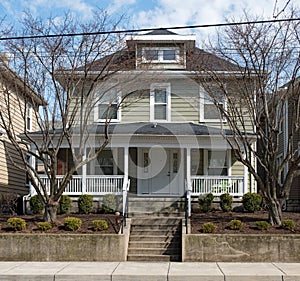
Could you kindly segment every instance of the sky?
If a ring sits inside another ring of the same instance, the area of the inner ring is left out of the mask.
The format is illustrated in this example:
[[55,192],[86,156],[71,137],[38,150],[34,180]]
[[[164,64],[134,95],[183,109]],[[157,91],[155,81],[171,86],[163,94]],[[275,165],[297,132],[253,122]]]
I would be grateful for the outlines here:
[[[24,10],[30,11],[33,16],[37,16],[46,17],[50,16],[59,18],[67,11],[71,12],[82,19],[90,19],[93,10],[98,8],[107,10],[108,14],[126,14],[130,19],[130,24],[136,28],[155,28],[175,26],[196,25],[220,23],[224,22],[226,18],[238,18],[246,11],[254,15],[258,15],[260,19],[272,19],[275,12],[275,15],[280,11],[289,3],[289,5],[300,6],[300,0],[202,0],[104,0],[0,0],[0,20],[5,16],[7,20],[16,25],[21,17]],[[183,30],[177,33],[186,33]]]

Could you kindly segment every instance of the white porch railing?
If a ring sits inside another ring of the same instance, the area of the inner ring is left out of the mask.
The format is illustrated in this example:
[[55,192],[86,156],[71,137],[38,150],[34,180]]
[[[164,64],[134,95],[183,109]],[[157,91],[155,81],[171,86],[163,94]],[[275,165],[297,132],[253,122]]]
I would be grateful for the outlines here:
[[233,196],[240,197],[244,195],[244,177],[232,176],[191,176],[191,191],[192,195],[196,195],[212,193],[215,196],[220,196],[221,194],[228,193]]
[[[62,194],[69,195],[79,195],[84,193],[94,195],[103,195],[109,193],[118,194],[122,194],[123,184],[124,180],[124,176],[120,175],[111,175],[107,176],[91,175],[86,176],[85,181],[85,189],[83,188],[84,180],[81,175],[74,175],[68,185],[64,193]],[[50,180],[46,175],[39,176],[45,185],[48,193],[50,190]],[[59,188],[60,183],[64,176],[57,176],[57,182]]]

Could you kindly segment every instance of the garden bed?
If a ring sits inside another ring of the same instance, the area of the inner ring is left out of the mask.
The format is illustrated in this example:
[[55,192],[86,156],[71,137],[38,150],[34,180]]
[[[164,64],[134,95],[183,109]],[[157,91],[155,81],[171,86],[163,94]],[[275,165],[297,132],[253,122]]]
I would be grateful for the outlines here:
[[[122,217],[114,214],[100,214],[96,213],[86,214],[70,213],[72,214],[68,214],[58,215],[56,223],[52,224],[52,228],[45,233],[54,234],[66,234],[70,233],[75,234],[117,234],[121,228]],[[37,234],[43,232],[37,229],[37,223],[43,221],[43,215],[30,215],[18,216],[6,215],[0,214],[0,222],[1,226],[0,233],[4,234],[7,233],[11,233],[16,232],[7,226],[7,219],[11,217],[16,217],[24,219],[26,223],[26,230],[22,231],[22,233],[30,233]],[[81,219],[82,223],[81,227],[76,231],[72,232],[64,230],[64,219],[67,217],[75,217]],[[94,231],[92,220],[106,220],[108,223],[108,229],[100,231]]]
[[[212,233],[219,234],[260,234],[264,233],[273,234],[300,234],[300,213],[287,212],[283,212],[283,219],[290,219],[294,221],[296,225],[295,229],[293,231],[285,229],[281,227],[276,226],[272,226],[267,230],[263,231],[256,228],[255,223],[257,221],[268,221],[268,213],[265,211],[259,211],[254,213],[242,212],[224,212],[220,210],[215,210],[205,213],[192,213],[191,220],[191,234],[201,234],[202,232],[201,228],[204,223],[211,222],[218,228]],[[231,220],[241,220],[243,224],[243,228],[240,230],[232,230],[227,226]]]

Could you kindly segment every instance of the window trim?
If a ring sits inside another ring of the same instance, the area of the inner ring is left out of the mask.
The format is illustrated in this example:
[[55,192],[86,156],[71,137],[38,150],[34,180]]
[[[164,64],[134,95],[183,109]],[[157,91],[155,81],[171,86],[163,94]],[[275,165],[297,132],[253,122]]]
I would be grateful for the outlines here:
[[[145,63],[179,63],[180,61],[180,48],[178,47],[143,47],[142,50],[142,62]],[[147,51],[148,50],[157,50],[158,52],[158,59],[156,60],[150,60],[146,59],[145,55],[145,51]],[[166,50],[175,50],[175,60],[164,60],[163,51]]]
[[[118,92],[116,100],[111,102],[112,101],[98,101],[95,106],[94,109],[94,121],[97,122],[108,122],[106,121],[113,122],[120,122],[121,120],[121,109],[120,105],[121,99],[119,94]],[[111,119],[106,119],[98,118],[99,116],[99,105],[101,105],[102,104],[106,104],[108,105],[117,104],[118,107],[117,112],[117,118]]]
[[[26,102],[26,114],[25,118],[26,116],[25,123],[26,131],[31,132],[32,130],[33,122],[32,118],[33,114],[33,108],[32,104],[28,102],[27,104]],[[28,118],[29,120],[29,128],[28,125]]]
[[[205,119],[204,112],[204,108],[206,104],[210,104],[209,105],[213,104],[214,106],[214,102],[207,99],[207,97],[210,98],[209,96],[201,86],[200,88],[200,92],[199,111],[199,121],[202,122],[212,122],[210,123],[219,122],[226,123],[226,119],[224,118],[209,119]],[[222,103],[224,108],[226,111],[227,105],[226,99],[224,96],[223,98],[223,102],[220,102],[221,105]]]
[[[171,120],[171,87],[170,83],[152,83],[150,87],[150,122],[170,122]],[[155,119],[155,105],[159,103],[155,103],[155,90],[158,89],[163,89],[161,88],[166,89],[166,119]]]

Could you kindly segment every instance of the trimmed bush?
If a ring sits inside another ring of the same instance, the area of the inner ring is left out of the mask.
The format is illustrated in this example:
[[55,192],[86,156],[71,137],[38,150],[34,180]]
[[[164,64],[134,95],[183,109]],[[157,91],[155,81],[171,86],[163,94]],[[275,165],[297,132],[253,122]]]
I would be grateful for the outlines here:
[[238,220],[231,220],[229,223],[229,228],[232,230],[242,230],[243,226],[243,225],[242,221]]
[[73,217],[68,217],[64,219],[64,226],[67,231],[75,231],[79,229],[81,227],[82,223],[81,219]]
[[214,197],[212,193],[211,193],[204,195],[200,195],[198,199],[199,207],[200,211],[204,213],[211,211],[212,207],[212,204]]
[[13,217],[15,218],[9,218],[7,221],[7,223],[8,227],[16,231],[22,231],[26,229],[26,223],[24,219],[20,218],[19,218]]
[[213,233],[217,227],[211,222],[206,222],[208,223],[204,223],[202,226],[202,228],[201,228],[203,233]]
[[36,224],[38,229],[42,231],[47,231],[51,229],[52,227],[51,223],[49,222],[39,222]]
[[88,214],[92,212],[93,210],[93,197],[92,195],[84,194],[82,195],[80,195],[78,199],[78,207],[79,213]]
[[67,195],[62,195],[59,201],[59,205],[58,212],[60,214],[64,214],[68,213],[71,207],[72,203],[72,202],[71,198]]
[[220,206],[223,212],[228,212],[232,210],[233,197],[229,194],[227,193],[223,193],[225,194],[220,195]]
[[103,209],[105,213],[114,213],[117,209],[117,198],[115,194],[105,194],[102,199],[102,209]]
[[292,220],[286,219],[288,220],[282,220],[282,225],[281,223],[282,228],[289,230],[294,231],[296,226],[295,222]]
[[256,228],[258,228],[260,230],[268,230],[270,226],[270,224],[266,221],[256,221],[255,224]]
[[108,222],[105,220],[94,220],[92,221],[93,225],[93,229],[96,231],[100,231],[108,229]]
[[251,212],[259,211],[261,209],[262,199],[261,195],[256,193],[247,193],[243,195],[242,200],[243,206],[246,211]]
[[30,204],[31,212],[34,214],[42,214],[44,210],[44,206],[42,201],[40,199],[38,195],[36,195],[30,198]]

